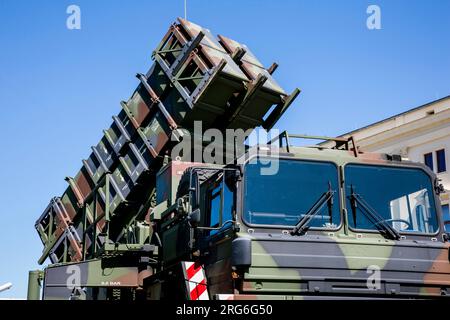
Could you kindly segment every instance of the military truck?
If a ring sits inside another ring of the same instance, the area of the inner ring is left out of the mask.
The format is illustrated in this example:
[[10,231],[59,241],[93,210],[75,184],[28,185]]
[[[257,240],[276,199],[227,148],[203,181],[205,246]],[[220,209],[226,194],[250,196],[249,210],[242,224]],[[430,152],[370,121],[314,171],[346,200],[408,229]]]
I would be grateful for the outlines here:
[[[407,161],[396,155],[367,153],[360,150],[353,138],[347,139],[296,135],[283,132],[264,143],[248,144],[247,139],[255,128],[271,129],[298,95],[300,90],[287,94],[272,77],[277,63],[266,69],[246,45],[223,36],[214,37],[209,30],[180,18],[171,27],[152,55],[155,62],[146,75],[138,74],[139,84],[129,100],[121,102],[121,110],[74,178],[66,178],[69,185],[61,197],[54,197],[35,225],[44,246],[39,263],[51,262],[43,271],[30,271],[28,299],[62,299],[125,300],[166,299],[195,300],[221,299],[420,298],[450,295],[449,241],[444,229],[438,195],[442,190],[435,175],[424,165]],[[320,145],[297,147],[293,140],[302,138],[334,141],[334,148],[325,148]],[[206,134],[209,128],[217,134],[234,134],[232,139],[216,141],[221,148],[210,148],[211,134]],[[207,150],[216,161],[209,161],[195,155],[204,155]],[[180,144],[187,140],[191,142],[180,153]]]

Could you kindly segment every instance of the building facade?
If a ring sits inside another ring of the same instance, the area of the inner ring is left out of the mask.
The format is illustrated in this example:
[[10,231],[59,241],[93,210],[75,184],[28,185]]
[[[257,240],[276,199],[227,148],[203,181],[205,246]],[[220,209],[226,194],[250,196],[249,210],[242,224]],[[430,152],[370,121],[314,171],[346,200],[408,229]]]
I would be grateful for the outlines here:
[[[446,229],[450,232],[449,198],[450,190],[450,95],[443,98],[412,109],[375,123],[339,136],[346,137],[353,136],[360,150],[370,152],[377,152],[401,155],[405,159],[425,163],[428,167],[436,173],[445,190],[441,195],[441,201],[445,222],[446,220]],[[330,145],[330,142],[326,142],[321,145]]]

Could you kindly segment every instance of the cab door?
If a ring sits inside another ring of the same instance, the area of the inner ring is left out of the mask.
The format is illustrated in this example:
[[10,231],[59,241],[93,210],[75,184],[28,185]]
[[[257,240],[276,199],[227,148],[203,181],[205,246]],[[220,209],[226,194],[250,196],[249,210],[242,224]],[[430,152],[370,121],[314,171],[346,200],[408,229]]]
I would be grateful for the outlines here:
[[230,171],[221,171],[212,177],[202,186],[204,219],[198,243],[199,244],[200,254],[205,262],[205,266],[208,279],[210,294],[217,292],[232,292],[231,265],[231,241],[233,237],[235,223],[236,201],[236,182]]

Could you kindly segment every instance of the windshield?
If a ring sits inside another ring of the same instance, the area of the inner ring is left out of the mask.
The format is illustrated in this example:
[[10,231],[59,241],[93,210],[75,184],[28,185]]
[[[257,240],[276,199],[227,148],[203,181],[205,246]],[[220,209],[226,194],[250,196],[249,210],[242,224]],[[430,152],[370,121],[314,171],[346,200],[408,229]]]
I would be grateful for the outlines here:
[[278,226],[295,226],[305,215],[324,193],[330,190],[336,191],[331,198],[313,217],[308,225],[312,228],[317,227],[331,229],[337,228],[341,222],[338,197],[338,177],[337,168],[333,163],[313,161],[295,160],[284,160],[280,159],[277,172],[272,175],[262,175],[264,166],[258,161],[253,161],[245,166],[244,209],[244,219],[247,223],[252,224]]
[[[377,230],[380,223],[386,222],[398,231],[403,232],[435,233],[438,229],[431,179],[424,171],[418,168],[406,168],[382,166],[352,164],[345,167],[346,202],[348,210],[350,226],[355,229]],[[361,211],[365,208],[354,201],[355,197],[360,198],[380,216],[381,221],[376,222]]]

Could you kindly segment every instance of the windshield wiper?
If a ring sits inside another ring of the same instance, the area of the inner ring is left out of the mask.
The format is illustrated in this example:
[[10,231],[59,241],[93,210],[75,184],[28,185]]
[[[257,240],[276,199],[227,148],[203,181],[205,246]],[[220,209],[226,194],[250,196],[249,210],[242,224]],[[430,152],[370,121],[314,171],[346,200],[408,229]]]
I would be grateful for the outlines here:
[[355,193],[352,185],[351,189],[352,193],[351,192],[350,198],[352,202],[352,209],[356,215],[356,208],[358,203],[363,210],[360,210],[364,213],[371,219],[375,221],[374,225],[379,226],[384,230],[384,234],[389,235],[391,239],[397,240],[400,239],[400,233],[387,222],[386,222],[384,218],[378,214],[376,210],[371,207],[360,195]]
[[312,219],[323,207],[328,202],[328,209],[331,218],[332,214],[333,197],[336,191],[332,190],[330,184],[328,191],[322,194],[307,212],[303,217],[301,217],[297,223],[291,231],[291,235],[304,235],[309,228],[308,224]]

